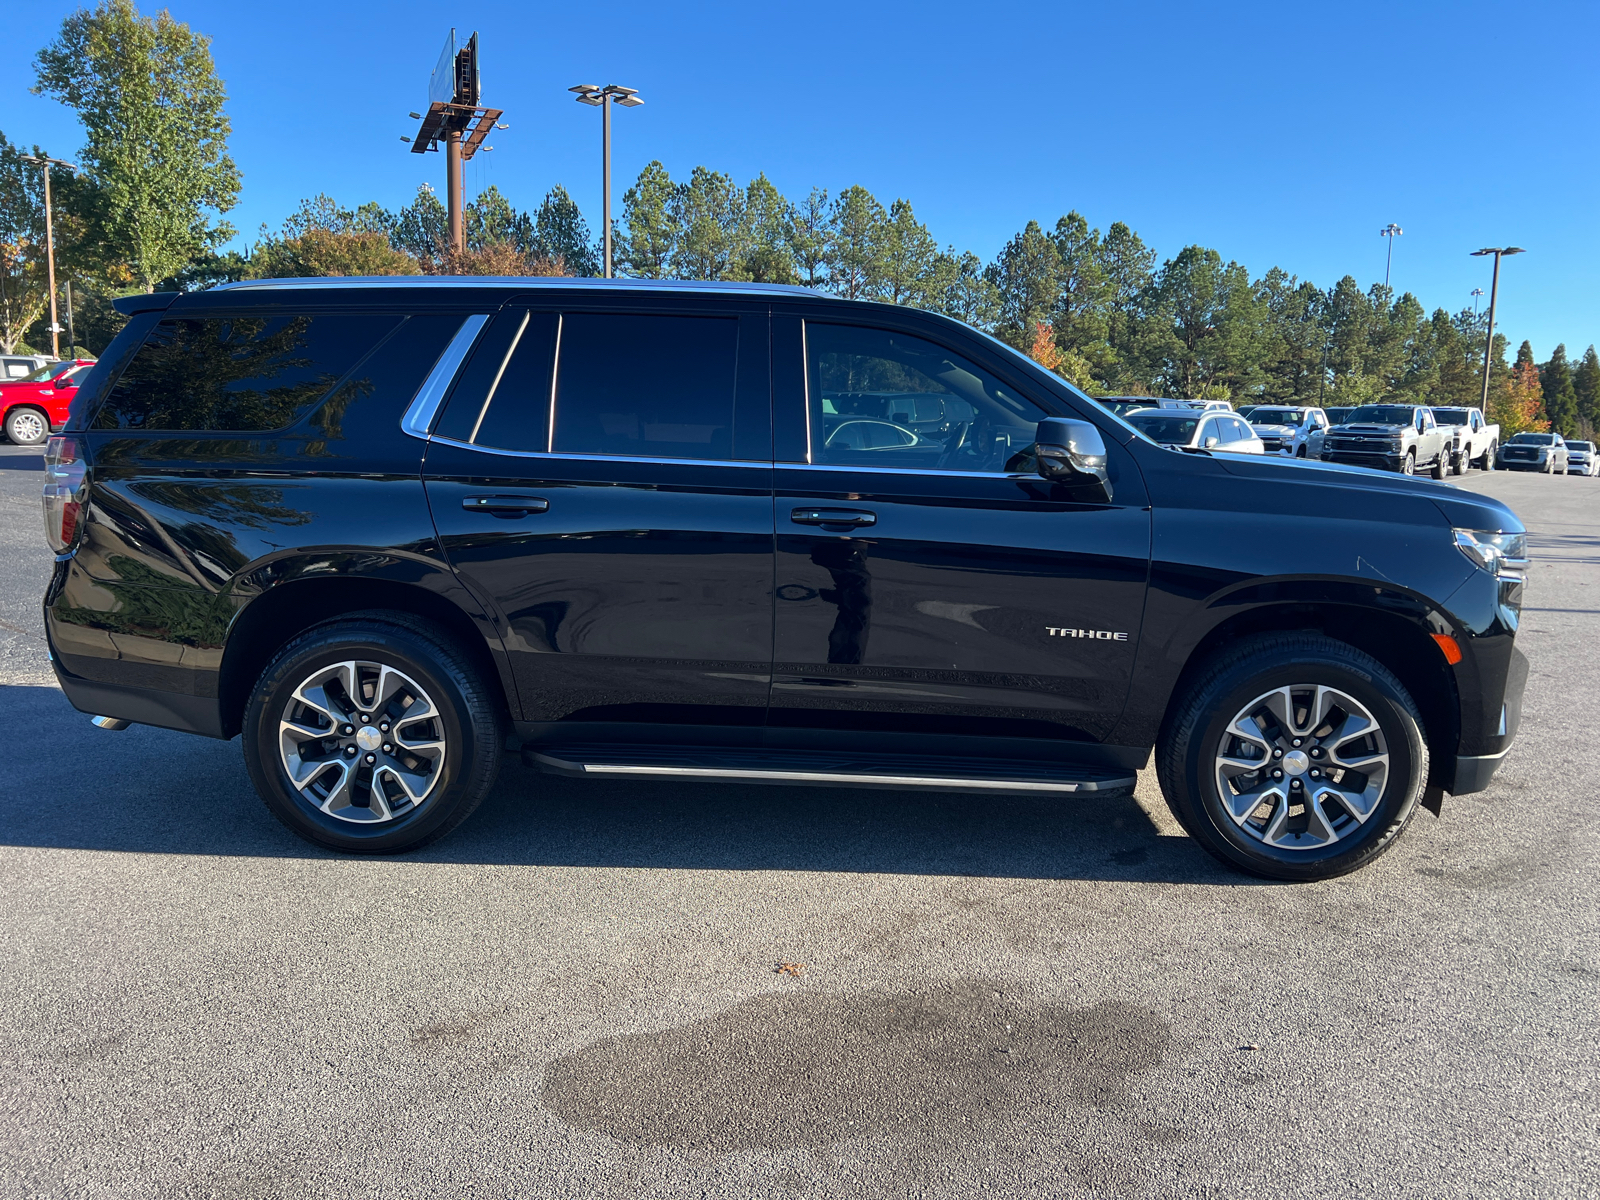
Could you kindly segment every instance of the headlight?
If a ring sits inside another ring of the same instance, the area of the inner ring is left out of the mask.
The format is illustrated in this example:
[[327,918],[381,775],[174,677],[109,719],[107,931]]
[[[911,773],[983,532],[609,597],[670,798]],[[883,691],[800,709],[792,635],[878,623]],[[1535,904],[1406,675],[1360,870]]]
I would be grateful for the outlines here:
[[1530,563],[1527,555],[1526,534],[1462,529],[1454,529],[1453,534],[1458,548],[1478,566],[1496,576],[1509,575],[1521,577]]

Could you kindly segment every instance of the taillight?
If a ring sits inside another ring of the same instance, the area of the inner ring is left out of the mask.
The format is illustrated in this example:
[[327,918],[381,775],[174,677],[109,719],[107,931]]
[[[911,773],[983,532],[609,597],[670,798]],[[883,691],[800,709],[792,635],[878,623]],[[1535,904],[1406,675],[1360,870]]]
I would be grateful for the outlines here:
[[70,436],[52,436],[47,443],[44,459],[46,473],[43,494],[44,525],[47,540],[55,552],[62,553],[71,548],[78,536],[87,470],[78,439]]

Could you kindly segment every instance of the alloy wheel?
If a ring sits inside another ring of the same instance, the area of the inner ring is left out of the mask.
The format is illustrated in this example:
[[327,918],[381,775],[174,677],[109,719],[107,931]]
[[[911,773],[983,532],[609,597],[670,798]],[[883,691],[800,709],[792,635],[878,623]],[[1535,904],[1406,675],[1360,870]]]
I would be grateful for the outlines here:
[[1382,730],[1371,712],[1352,696],[1336,688],[1310,683],[1285,686],[1262,694],[1243,707],[1228,724],[1214,755],[1215,784],[1229,818],[1246,836],[1279,850],[1319,850],[1359,833],[1381,805],[1390,777],[1390,759]]
[[279,721],[279,757],[290,782],[306,802],[340,820],[363,824],[381,823],[412,815],[429,800],[444,772],[446,749],[441,713],[422,687],[404,673],[380,662],[353,660],[323,666],[304,679],[292,692]]
[[18,444],[31,445],[43,441],[48,431],[43,418],[34,410],[24,410],[13,415],[10,420],[8,432],[12,441]]

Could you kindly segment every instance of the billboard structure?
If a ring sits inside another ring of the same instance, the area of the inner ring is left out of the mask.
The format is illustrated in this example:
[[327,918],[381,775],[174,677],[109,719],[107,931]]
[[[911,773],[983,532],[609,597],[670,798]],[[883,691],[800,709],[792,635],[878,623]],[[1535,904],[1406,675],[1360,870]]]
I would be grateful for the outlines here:
[[426,153],[444,147],[447,159],[447,207],[451,245],[459,253],[464,247],[462,163],[474,157],[504,112],[481,105],[478,59],[478,34],[474,32],[463,47],[457,45],[456,30],[452,27],[429,81],[427,112],[410,114],[422,121],[416,137],[410,140],[412,153]]

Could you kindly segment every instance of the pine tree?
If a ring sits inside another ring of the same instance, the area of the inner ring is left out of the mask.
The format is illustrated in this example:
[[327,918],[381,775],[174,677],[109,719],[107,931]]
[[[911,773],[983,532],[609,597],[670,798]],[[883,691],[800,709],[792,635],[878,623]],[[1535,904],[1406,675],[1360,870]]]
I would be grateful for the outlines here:
[[828,280],[827,267],[831,257],[831,233],[828,220],[829,196],[827,189],[812,188],[806,198],[789,208],[786,232],[788,246],[803,286],[817,288],[825,286]]
[[789,236],[791,225],[790,204],[763,173],[747,185],[743,208],[743,226],[740,236],[740,261],[735,272],[738,278],[760,283],[791,284],[796,280],[796,269]]
[[642,170],[635,183],[623,196],[622,221],[614,231],[614,256],[616,265],[623,273],[646,279],[662,279],[668,276],[680,232],[675,201],[677,187],[660,161],[652,161]]
[[1568,438],[1577,436],[1578,400],[1574,385],[1573,375],[1564,344],[1558,344],[1550,360],[1539,369],[1539,374],[1546,415],[1554,431]]
[[1002,312],[996,334],[1018,349],[1026,350],[1035,342],[1038,324],[1048,322],[1056,307],[1059,294],[1060,264],[1059,253],[1053,241],[1044,234],[1038,222],[1030,220],[1023,231],[1010,240],[987,270],[986,277],[997,290]]
[[1600,431],[1600,358],[1597,354],[1595,346],[1591,344],[1573,374],[1573,380],[1577,406],[1577,431],[1579,438],[1593,441]]
[[935,274],[939,256],[937,243],[924,225],[917,221],[909,201],[897,198],[890,207],[888,218],[883,227],[878,286],[874,290],[874,298],[896,304],[931,307],[933,294],[937,289]]
[[531,236],[522,241],[523,248],[537,257],[564,267],[567,275],[598,277],[602,269],[594,238],[577,204],[559,183],[550,190],[533,220]]
[[882,287],[884,228],[888,218],[881,204],[861,185],[853,185],[839,194],[829,213],[829,284],[837,294],[849,299],[864,299]]

